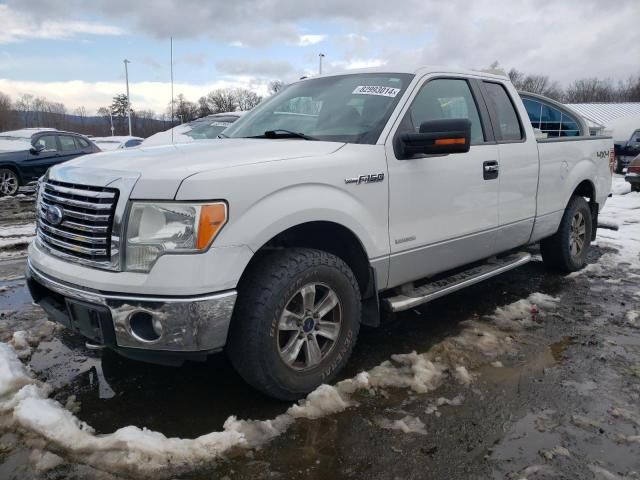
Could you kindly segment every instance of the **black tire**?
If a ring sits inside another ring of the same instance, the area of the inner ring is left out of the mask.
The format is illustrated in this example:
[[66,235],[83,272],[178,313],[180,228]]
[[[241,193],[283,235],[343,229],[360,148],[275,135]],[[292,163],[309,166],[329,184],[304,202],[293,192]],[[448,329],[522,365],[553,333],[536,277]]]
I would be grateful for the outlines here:
[[622,174],[623,172],[623,168],[624,168],[621,162],[618,158],[616,158],[614,171],[615,171],[616,174]]
[[[558,231],[552,236],[541,241],[540,246],[544,264],[549,270],[567,273],[576,271],[584,267],[591,242],[593,224],[590,206],[583,197],[573,196],[564,212]],[[578,252],[571,246],[580,244],[575,242],[575,235],[579,236],[575,227],[581,225],[583,220],[584,229],[582,245]]]
[[[326,252],[312,249],[294,248],[268,254],[258,261],[244,277],[238,289],[238,297],[230,329],[227,352],[232,364],[245,381],[263,393],[284,400],[295,400],[304,396],[322,384],[331,382],[348,361],[359,332],[361,316],[361,304],[358,284],[350,268],[339,258]],[[337,302],[330,312],[331,316],[338,310],[340,322],[322,321],[328,314],[321,315],[321,308],[317,313],[317,323],[306,313],[299,314],[307,318],[295,321],[297,326],[287,324],[287,328],[283,328],[284,311],[303,311],[308,303],[303,292],[308,292],[313,284],[313,299],[311,305],[319,307],[332,291],[332,300]],[[334,340],[325,339],[319,331],[321,323],[326,328],[326,323],[341,323]],[[283,351],[293,352],[295,347],[287,351],[287,345],[304,342],[289,364]],[[322,354],[319,363],[315,364],[310,359],[310,349]],[[323,353],[311,346],[312,335],[316,346],[322,344]],[[308,320],[312,324],[308,332]],[[326,287],[325,293],[319,292]]]
[[19,178],[15,171],[11,169],[7,168],[0,168],[0,196],[13,196],[17,194],[20,186]]

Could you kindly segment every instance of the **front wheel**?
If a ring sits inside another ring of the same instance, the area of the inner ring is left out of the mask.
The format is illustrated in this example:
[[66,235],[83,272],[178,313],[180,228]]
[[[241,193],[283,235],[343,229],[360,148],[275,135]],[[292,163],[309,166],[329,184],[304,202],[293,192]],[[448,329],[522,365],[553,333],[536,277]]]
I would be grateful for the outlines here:
[[11,196],[15,195],[18,191],[19,187],[19,180],[17,174],[13,170],[2,168],[0,171],[0,196]]
[[361,314],[360,291],[351,269],[338,257],[323,251],[296,248],[268,254],[254,265],[240,284],[238,297],[229,335],[228,354],[237,372],[253,387],[271,396],[285,400],[294,400],[302,397],[323,383],[331,382],[347,361],[358,336]]
[[576,271],[584,267],[591,241],[593,225],[590,207],[583,197],[573,196],[570,201],[563,215],[558,231],[552,236],[541,241],[540,246],[544,263],[549,269],[566,273]]

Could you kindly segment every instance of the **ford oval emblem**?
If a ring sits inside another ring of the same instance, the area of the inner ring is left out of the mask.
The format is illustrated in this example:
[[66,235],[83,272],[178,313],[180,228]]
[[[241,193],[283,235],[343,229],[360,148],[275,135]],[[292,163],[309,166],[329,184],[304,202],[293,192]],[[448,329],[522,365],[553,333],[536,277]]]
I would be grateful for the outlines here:
[[64,217],[64,212],[62,208],[56,205],[52,205],[47,208],[45,215],[46,220],[52,225],[57,226],[61,224]]

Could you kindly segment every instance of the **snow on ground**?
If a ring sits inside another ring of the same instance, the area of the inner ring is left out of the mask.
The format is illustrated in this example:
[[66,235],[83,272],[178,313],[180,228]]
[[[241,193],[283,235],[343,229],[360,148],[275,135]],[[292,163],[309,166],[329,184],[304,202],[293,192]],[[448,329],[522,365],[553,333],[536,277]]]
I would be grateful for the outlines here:
[[0,230],[0,238],[7,238],[25,236],[31,236],[35,235],[35,223],[26,223],[22,224],[7,226],[3,226]]
[[414,433],[424,435],[428,434],[427,433],[425,425],[418,417],[406,416],[404,418],[397,420],[390,420],[385,418],[377,419],[376,424],[382,428],[394,430],[399,430],[405,433]]
[[0,259],[15,257],[24,255],[24,250],[33,239],[35,235],[35,223],[25,223],[6,226],[0,226]]
[[[233,447],[250,448],[257,447],[281,434],[300,418],[315,419],[357,407],[360,392],[367,391],[370,395],[383,394],[385,389],[394,388],[409,389],[419,394],[434,390],[447,381],[458,381],[467,384],[474,380],[468,370],[513,349],[512,336],[515,328],[525,329],[527,317],[535,306],[534,301],[552,308],[558,299],[540,294],[534,294],[526,300],[517,301],[518,307],[506,306],[501,309],[500,318],[511,322],[508,331],[500,330],[489,316],[488,322],[472,321],[463,322],[463,329],[459,335],[444,340],[425,353],[414,352],[396,355],[370,370],[332,385],[321,386],[277,417],[267,420],[241,420],[231,415],[224,424],[222,431],[210,433],[194,439],[168,438],[161,433],[134,426],[124,427],[111,434],[97,436],[93,429],[61,404],[49,398],[50,388],[34,379],[15,351],[22,353],[29,347],[24,334],[16,334],[12,340],[13,347],[0,342],[0,422],[11,426],[36,448],[47,447],[39,459],[44,467],[57,458],[44,456],[47,452],[68,461],[90,465],[96,469],[124,475],[149,474],[159,477],[168,477],[214,461]],[[427,433],[421,419],[405,417],[399,420],[384,420],[383,428],[393,428],[409,433]],[[435,405],[459,405],[463,398],[443,399]]]
[[613,196],[609,198],[600,214],[600,219],[607,223],[616,223],[619,227],[618,231],[599,229],[597,233],[597,241],[600,246],[610,246],[618,250],[618,254],[604,254],[599,263],[614,266],[623,263],[629,263],[637,267],[640,266],[640,192],[630,192],[630,184],[624,181],[623,177],[614,175],[612,187]]

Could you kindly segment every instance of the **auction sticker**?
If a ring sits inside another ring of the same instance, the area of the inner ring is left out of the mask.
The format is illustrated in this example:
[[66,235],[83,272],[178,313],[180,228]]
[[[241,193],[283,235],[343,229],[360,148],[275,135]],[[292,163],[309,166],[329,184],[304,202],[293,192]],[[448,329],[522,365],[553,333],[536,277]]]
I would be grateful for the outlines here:
[[384,96],[393,98],[396,97],[400,90],[399,88],[388,87],[384,86],[357,86],[351,94],[371,95]]

